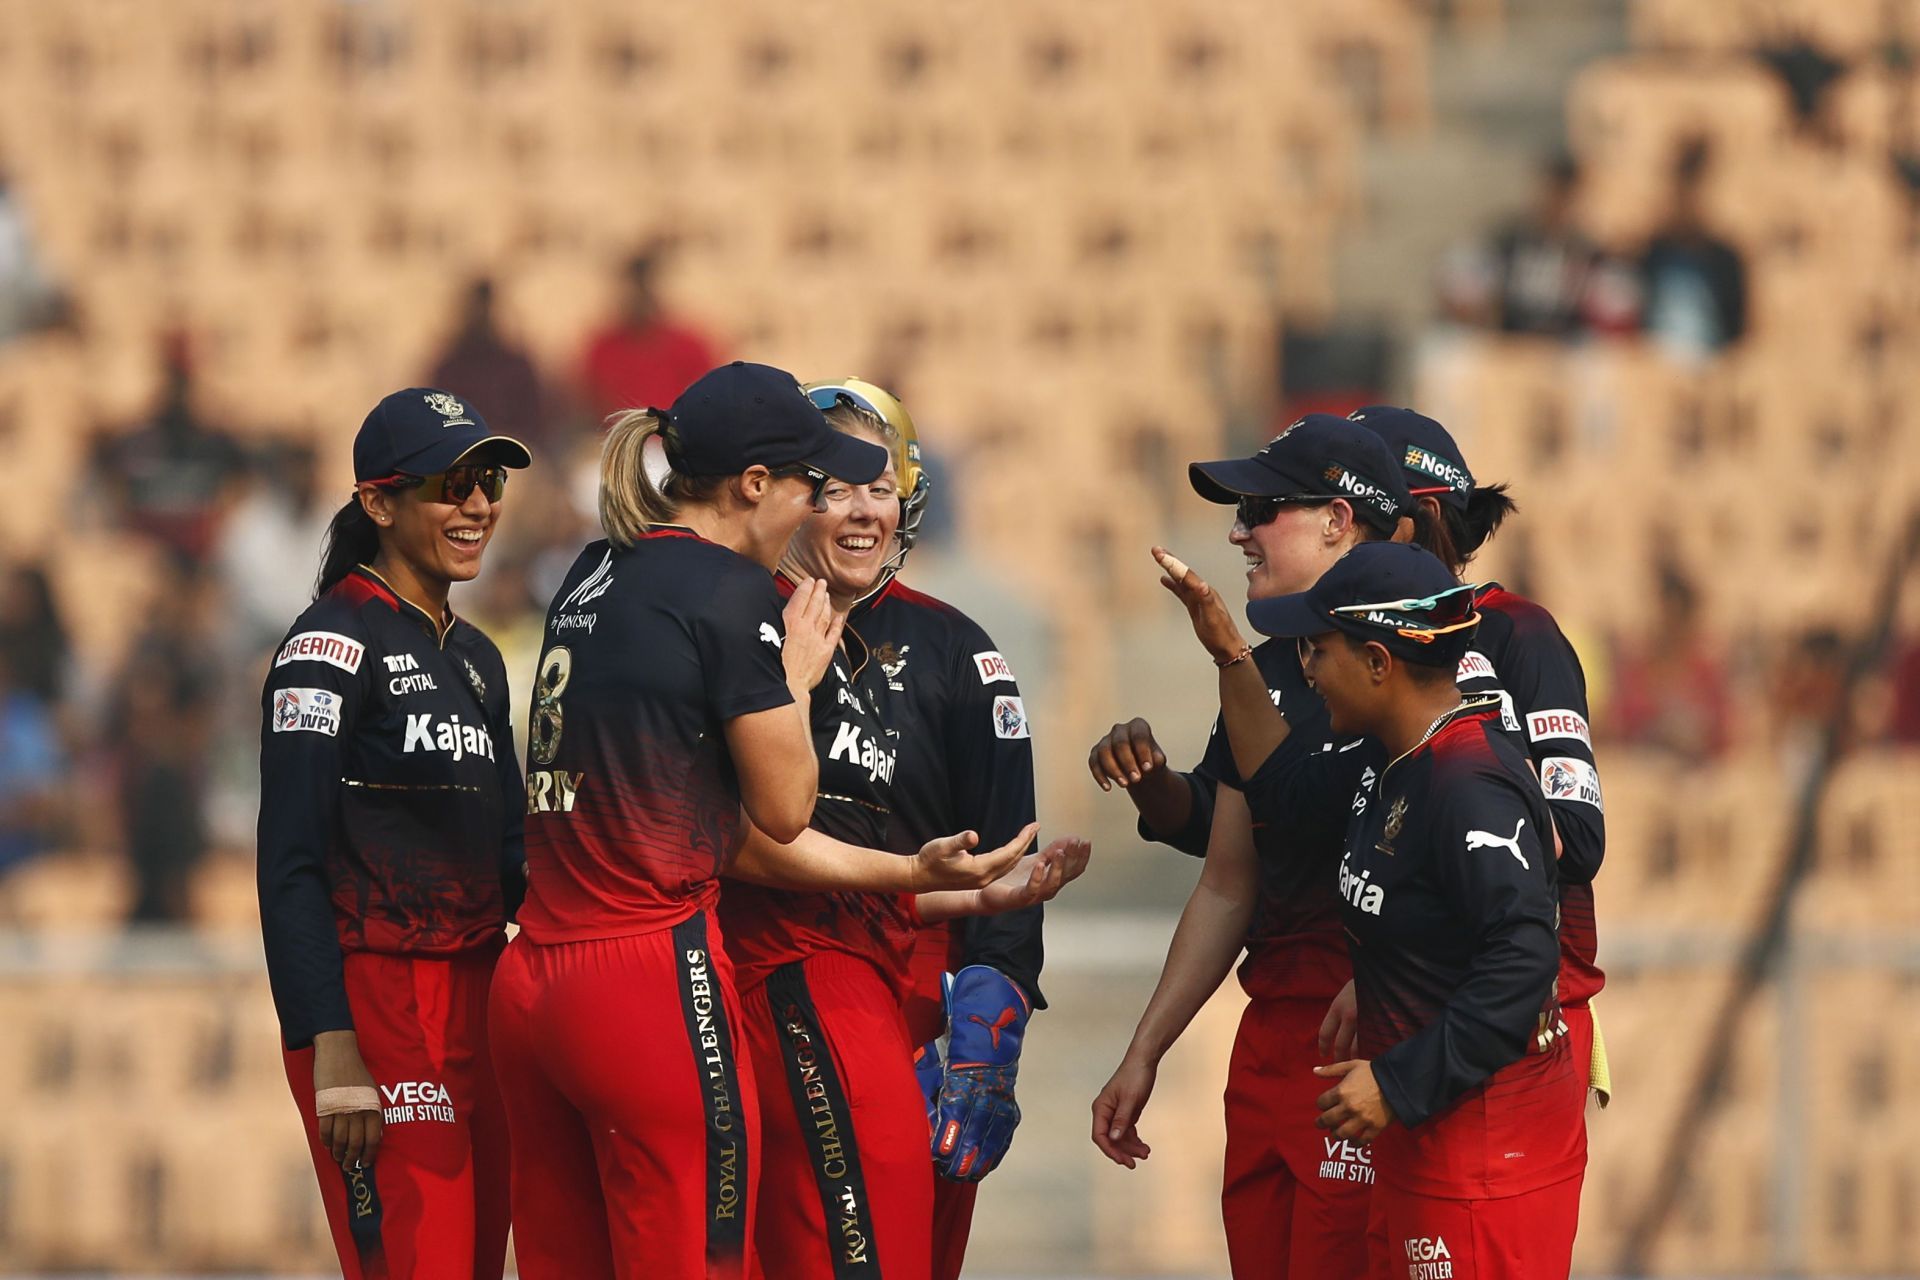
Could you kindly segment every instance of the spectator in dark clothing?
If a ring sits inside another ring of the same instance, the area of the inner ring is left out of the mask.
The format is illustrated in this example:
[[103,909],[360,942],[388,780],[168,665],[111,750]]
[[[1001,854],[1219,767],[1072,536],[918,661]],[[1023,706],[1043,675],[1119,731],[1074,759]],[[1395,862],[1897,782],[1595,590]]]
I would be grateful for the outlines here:
[[549,440],[548,407],[536,367],[524,351],[507,340],[498,327],[495,311],[495,289],[491,279],[476,278],[466,290],[457,329],[443,354],[435,362],[427,383],[481,406],[489,422],[538,449]]
[[1579,229],[1574,215],[1580,176],[1575,160],[1559,153],[1542,166],[1534,210],[1473,250],[1451,256],[1442,271],[1439,286],[1443,312],[1459,323],[1511,333],[1570,338],[1588,330],[1614,331],[1630,326],[1634,300],[1630,276]]
[[167,606],[153,610],[116,685],[109,730],[118,755],[120,814],[136,890],[129,923],[177,922],[188,918],[190,875],[207,845],[204,766],[215,722],[214,705],[219,688],[217,596],[209,576],[181,561],[157,595]]
[[1912,638],[1897,652],[1892,665],[1892,703],[1888,733],[1892,742],[1905,746],[1920,746],[1920,638]]
[[0,661],[11,675],[13,686],[34,696],[49,709],[59,704],[65,691],[70,649],[67,633],[56,608],[51,585],[42,567],[22,563],[0,571]]
[[218,528],[221,500],[228,484],[244,471],[244,452],[230,437],[202,422],[194,406],[192,365],[183,338],[168,337],[163,348],[164,388],[160,402],[150,420],[124,436],[97,443],[93,469],[115,493],[126,525],[159,541],[183,561],[199,564],[211,550]]
[[1839,132],[1831,110],[1831,90],[1847,73],[1847,64],[1831,56],[1803,35],[1794,36],[1756,48],[1754,54],[1780,78],[1789,95],[1797,127],[1805,134],[1816,140],[1836,140]]
[[[712,344],[704,336],[665,313],[656,292],[659,252],[647,251],[634,256],[626,265],[617,317],[590,337],[583,354],[580,374],[587,407],[599,420],[622,409],[669,405],[689,384],[718,363]],[[496,416],[488,405],[489,418]]]
[[1666,219],[1652,237],[1641,263],[1644,330],[1671,354],[1691,360],[1705,357],[1740,342],[1747,328],[1747,289],[1745,261],[1735,247],[1711,234],[1704,223],[1701,204],[1709,155],[1705,142],[1694,142],[1684,148],[1674,167],[1671,201]]

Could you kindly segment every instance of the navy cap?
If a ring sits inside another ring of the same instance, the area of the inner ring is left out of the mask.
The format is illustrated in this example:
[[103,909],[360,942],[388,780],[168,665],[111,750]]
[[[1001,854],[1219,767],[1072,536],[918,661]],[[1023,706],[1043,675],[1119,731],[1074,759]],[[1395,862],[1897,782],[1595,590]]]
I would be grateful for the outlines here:
[[1244,497],[1301,497],[1346,498],[1358,516],[1390,534],[1412,506],[1400,468],[1380,437],[1339,416],[1314,413],[1297,420],[1250,458],[1189,464],[1189,479],[1198,494],[1212,503],[1232,504]]
[[508,436],[493,434],[473,406],[444,391],[432,388],[414,387],[388,394],[366,416],[353,444],[355,481],[377,481],[397,474],[426,475],[439,473],[484,446],[492,446],[498,462],[510,468],[526,468],[532,461],[530,450],[521,442]]
[[687,476],[734,476],[755,464],[774,467],[803,463],[849,484],[870,484],[885,470],[890,456],[884,447],[834,430],[791,373],[765,365],[737,361],[709,371],[687,388],[668,410],[662,438],[671,467]]
[[1467,650],[1480,616],[1474,611],[1474,586],[1460,584],[1437,556],[1413,544],[1362,543],[1348,551],[1305,592],[1251,601],[1246,610],[1251,624],[1264,634],[1282,637],[1306,636],[1339,630],[1368,641],[1376,641],[1406,660],[1434,666],[1455,666]]
[[1433,496],[1463,512],[1475,482],[1453,437],[1439,422],[1410,409],[1390,406],[1369,406],[1349,414],[1349,418],[1381,436],[1403,468],[1405,480],[1412,496]]

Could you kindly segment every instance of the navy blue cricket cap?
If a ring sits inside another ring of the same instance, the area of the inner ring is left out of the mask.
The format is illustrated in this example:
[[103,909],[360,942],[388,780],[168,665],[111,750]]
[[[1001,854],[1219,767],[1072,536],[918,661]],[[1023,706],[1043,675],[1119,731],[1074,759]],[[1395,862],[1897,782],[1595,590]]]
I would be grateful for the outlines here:
[[1367,406],[1349,415],[1351,420],[1378,434],[1401,464],[1411,496],[1436,496],[1443,502],[1464,512],[1475,481],[1454,438],[1441,423],[1412,409],[1390,406]]
[[1249,602],[1246,615],[1258,631],[1276,637],[1310,636],[1338,630],[1366,641],[1376,641],[1404,660],[1432,666],[1455,666],[1466,652],[1480,617],[1474,610],[1474,586],[1461,584],[1437,557],[1417,545],[1379,542],[1358,544],[1339,559],[1307,591]]
[[890,456],[884,447],[834,430],[792,374],[767,365],[736,361],[707,372],[686,389],[666,413],[662,440],[672,469],[690,476],[733,476],[756,464],[772,468],[802,463],[848,484],[870,484],[885,470]]
[[366,417],[354,440],[353,461],[356,481],[376,481],[400,474],[421,476],[437,474],[485,447],[491,456],[487,459],[515,469],[531,465],[531,451],[517,439],[491,432],[483,418],[470,404],[444,391],[432,388],[414,387],[391,393],[380,401]]
[[1400,468],[1380,437],[1337,415],[1313,413],[1296,421],[1250,458],[1191,463],[1188,476],[1197,494],[1211,502],[1231,505],[1246,497],[1345,498],[1359,517],[1391,534],[1401,516],[1411,511],[1411,501]]

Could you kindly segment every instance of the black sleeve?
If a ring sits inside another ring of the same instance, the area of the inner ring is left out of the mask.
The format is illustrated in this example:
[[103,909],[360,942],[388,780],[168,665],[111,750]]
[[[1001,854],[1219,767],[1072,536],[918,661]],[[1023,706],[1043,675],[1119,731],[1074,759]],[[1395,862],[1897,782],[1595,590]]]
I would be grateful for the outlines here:
[[1306,852],[1340,847],[1344,840],[1356,793],[1366,784],[1363,777],[1377,755],[1366,740],[1357,739],[1334,750],[1313,752],[1278,749],[1260,766],[1244,789],[1253,824],[1269,826],[1286,835],[1277,847]]
[[[1002,661],[987,679],[971,654],[994,651],[985,631],[977,631],[957,646],[942,678],[946,683],[944,742],[954,813],[964,826],[978,833],[982,850],[995,848],[1012,838],[1037,815],[1031,733],[1018,684]],[[1036,906],[998,916],[968,917],[957,923],[962,937],[962,964],[986,964],[1018,983],[1039,1009],[1046,1006],[1038,982],[1044,958],[1041,933],[1044,908]]]
[[722,721],[792,703],[780,650],[784,637],[781,599],[769,575],[745,563],[720,575],[692,630],[703,667],[709,704],[716,718]]
[[1193,772],[1176,774],[1189,787],[1190,797],[1189,815],[1186,824],[1175,832],[1161,833],[1150,828],[1144,818],[1137,819],[1136,827],[1139,837],[1145,841],[1162,843],[1190,856],[1202,857],[1206,855],[1217,791],[1217,781],[1197,769]]
[[[1465,976],[1432,1024],[1372,1059],[1374,1077],[1398,1119],[1409,1127],[1420,1124],[1527,1052],[1559,970],[1555,891],[1549,858],[1518,780],[1476,773],[1444,793],[1431,835],[1441,889],[1459,920],[1475,929],[1476,945]],[[1518,840],[1519,850],[1478,838],[1487,835]]]
[[501,885],[506,918],[513,921],[526,893],[524,833],[525,801],[525,781],[517,756],[511,713],[512,701],[503,662],[496,662],[503,694],[490,728],[497,747],[498,773],[503,807],[500,864]]
[[[378,659],[365,651],[354,673],[319,660],[296,660],[271,669],[264,689],[257,882],[269,980],[286,1046],[304,1048],[318,1032],[352,1029],[353,1022],[344,985],[341,952],[325,858],[339,831],[339,797],[347,750],[367,688],[367,665]],[[330,715],[325,698],[335,699]]]
[[1591,883],[1597,875],[1605,854],[1604,804],[1591,739],[1585,678],[1575,650],[1556,629],[1530,635],[1504,656],[1499,671],[1501,685],[1510,696],[1563,846],[1557,877],[1568,883]]

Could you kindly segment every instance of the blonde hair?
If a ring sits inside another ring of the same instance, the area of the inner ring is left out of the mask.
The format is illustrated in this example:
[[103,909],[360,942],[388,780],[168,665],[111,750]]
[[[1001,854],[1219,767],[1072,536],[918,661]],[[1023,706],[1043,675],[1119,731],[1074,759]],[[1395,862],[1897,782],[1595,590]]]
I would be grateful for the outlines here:
[[684,502],[709,500],[718,490],[722,477],[691,477],[667,468],[659,481],[649,469],[646,446],[664,431],[666,420],[652,409],[637,409],[620,412],[610,420],[602,452],[598,504],[600,524],[610,542],[626,550],[655,525],[673,521]]

